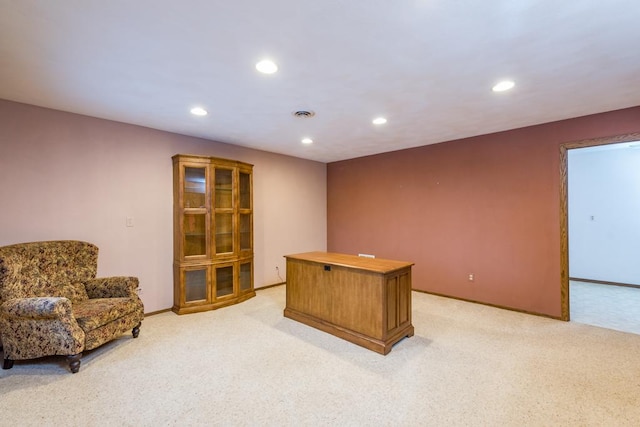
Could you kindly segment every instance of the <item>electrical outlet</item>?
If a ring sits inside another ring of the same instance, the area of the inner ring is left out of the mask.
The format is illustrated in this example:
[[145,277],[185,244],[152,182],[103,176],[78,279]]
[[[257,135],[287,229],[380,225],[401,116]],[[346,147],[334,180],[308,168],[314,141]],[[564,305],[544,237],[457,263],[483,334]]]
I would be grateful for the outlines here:
[[470,281],[474,281],[474,274],[469,274],[468,279]]

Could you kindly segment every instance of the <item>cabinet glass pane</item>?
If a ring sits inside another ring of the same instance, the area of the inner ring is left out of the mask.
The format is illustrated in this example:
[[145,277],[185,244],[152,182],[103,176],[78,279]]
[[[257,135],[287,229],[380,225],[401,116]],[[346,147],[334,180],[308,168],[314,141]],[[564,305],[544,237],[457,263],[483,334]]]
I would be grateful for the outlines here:
[[202,300],[206,300],[206,268],[201,270],[189,270],[184,272],[185,276],[185,298],[186,302]]
[[232,294],[233,292],[233,266],[228,266],[226,267],[216,268],[216,296],[219,297]]
[[184,214],[184,256],[206,255],[206,229],[205,222],[206,214]]
[[205,168],[191,167],[185,167],[184,190],[184,208],[200,208],[205,206],[206,180],[206,173]]
[[251,209],[251,185],[250,174],[240,172],[239,177],[239,199],[240,197],[239,206],[242,209]]
[[232,208],[232,195],[233,171],[229,169],[215,169],[215,208]]
[[251,214],[240,214],[239,218],[240,218],[239,228],[240,236],[240,250],[251,250]]
[[248,262],[240,264],[240,271],[239,280],[240,290],[243,291],[251,289],[251,262]]
[[215,213],[215,245],[217,254],[234,252],[233,241],[233,213]]

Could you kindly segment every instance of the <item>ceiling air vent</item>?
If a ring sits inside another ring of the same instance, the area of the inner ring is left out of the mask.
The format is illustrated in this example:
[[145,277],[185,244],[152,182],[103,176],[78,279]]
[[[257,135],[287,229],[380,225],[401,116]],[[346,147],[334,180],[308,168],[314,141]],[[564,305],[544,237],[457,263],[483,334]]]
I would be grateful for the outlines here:
[[315,112],[311,111],[304,110],[300,110],[292,113],[294,117],[305,118],[310,118],[314,116],[315,116]]

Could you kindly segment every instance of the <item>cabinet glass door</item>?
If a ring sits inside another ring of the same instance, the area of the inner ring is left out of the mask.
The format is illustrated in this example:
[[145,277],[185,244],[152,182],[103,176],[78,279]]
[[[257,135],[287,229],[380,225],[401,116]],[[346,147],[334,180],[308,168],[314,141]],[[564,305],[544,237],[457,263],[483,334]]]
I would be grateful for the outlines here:
[[227,169],[215,168],[215,209],[226,208],[232,208],[233,196],[233,169]]
[[184,287],[185,303],[207,300],[207,271],[206,267],[201,269],[185,270],[184,273]]
[[239,172],[239,209],[251,209],[251,176],[249,173]]
[[233,286],[234,274],[234,269],[233,265],[224,265],[226,266],[217,267],[215,268],[216,282],[216,298],[224,297],[225,296],[234,294]]
[[239,216],[240,220],[239,222],[240,246],[240,251],[252,250],[251,225],[251,214],[240,214]]
[[246,262],[240,262],[240,268],[239,281],[240,291],[246,291],[251,289],[252,279],[252,261]]
[[233,236],[233,213],[215,213],[215,242],[216,254],[230,253],[234,253]]
[[184,230],[184,256],[201,256],[206,255],[206,214],[204,213],[193,214],[185,213],[183,226]]
[[206,181],[206,168],[202,167],[184,167],[184,208],[205,208]]

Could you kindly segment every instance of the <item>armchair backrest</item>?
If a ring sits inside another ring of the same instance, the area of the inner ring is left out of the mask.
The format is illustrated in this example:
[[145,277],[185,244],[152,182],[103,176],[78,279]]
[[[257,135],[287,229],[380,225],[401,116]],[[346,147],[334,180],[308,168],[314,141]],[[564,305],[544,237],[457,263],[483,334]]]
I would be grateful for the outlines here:
[[73,302],[84,300],[88,299],[83,283],[96,276],[97,268],[98,247],[90,243],[71,240],[22,243],[0,247],[0,304],[4,301],[14,298],[22,298],[52,296],[60,296],[69,298]]

